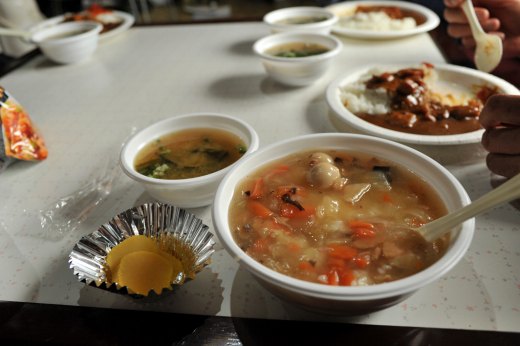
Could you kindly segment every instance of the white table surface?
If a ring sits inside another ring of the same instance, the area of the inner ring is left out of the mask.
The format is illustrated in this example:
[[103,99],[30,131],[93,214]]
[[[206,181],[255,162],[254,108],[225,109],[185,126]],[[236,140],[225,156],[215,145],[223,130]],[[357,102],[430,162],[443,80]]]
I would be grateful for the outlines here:
[[[324,93],[328,84],[347,69],[374,63],[422,62],[441,63],[445,61],[428,34],[392,41],[359,41],[342,38],[344,49],[326,75],[314,85],[303,88],[286,88],[269,80],[251,49],[253,41],[269,33],[262,23],[234,23],[180,26],[161,26],[134,28],[100,45],[92,59],[78,65],[60,66],[52,64],[42,56],[0,79],[0,83],[24,106],[42,133],[50,151],[48,159],[39,163],[15,163],[0,175],[0,300],[126,309],[163,311],[209,315],[279,319],[338,321],[369,324],[509,331],[520,331],[520,213],[508,204],[477,218],[475,238],[465,258],[446,276],[422,289],[404,302],[386,310],[358,317],[343,318],[318,315],[302,311],[279,300],[259,286],[250,274],[240,269],[218,243],[212,262],[197,278],[162,299],[136,301],[126,297],[87,286],[77,281],[67,263],[69,253],[76,242],[121,211],[151,200],[144,190],[120,172],[116,161],[122,142],[134,131],[163,118],[193,112],[220,112],[239,117],[251,124],[259,134],[262,146],[288,137],[310,133],[336,131],[329,119]],[[76,194],[95,179],[106,174],[106,161],[115,177],[111,191],[79,224],[70,226],[67,232],[59,233],[55,225],[41,227],[39,211],[51,209],[62,197]],[[491,175],[486,167],[483,154],[463,164],[452,161],[446,166],[462,183],[472,199],[478,197],[491,189]],[[190,210],[212,227],[209,207]]]

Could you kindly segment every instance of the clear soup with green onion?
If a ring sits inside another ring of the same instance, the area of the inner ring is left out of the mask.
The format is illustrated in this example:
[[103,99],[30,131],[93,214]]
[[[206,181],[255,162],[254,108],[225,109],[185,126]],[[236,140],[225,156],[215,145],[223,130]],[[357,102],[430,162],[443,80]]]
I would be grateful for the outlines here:
[[140,173],[149,177],[161,179],[184,179],[198,177],[212,173],[231,165],[243,156],[247,149],[245,143],[236,135],[227,131],[213,128],[193,128],[172,133],[155,140],[144,147],[138,154],[134,162],[135,169]]
[[286,43],[274,46],[268,49],[266,53],[273,56],[291,58],[296,58],[305,57],[322,54],[328,52],[329,50],[328,48],[322,45],[314,43],[298,42],[293,42],[289,43]]

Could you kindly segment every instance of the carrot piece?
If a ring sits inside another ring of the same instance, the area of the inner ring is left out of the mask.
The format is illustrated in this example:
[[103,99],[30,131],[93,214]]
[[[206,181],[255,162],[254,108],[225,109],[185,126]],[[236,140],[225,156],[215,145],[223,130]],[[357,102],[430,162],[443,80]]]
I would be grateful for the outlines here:
[[257,216],[261,218],[266,218],[272,215],[273,213],[272,211],[261,203],[257,201],[250,201],[248,204],[248,208],[250,212]]
[[288,250],[293,253],[296,253],[300,252],[301,248],[297,243],[289,243],[287,246]]
[[310,262],[306,261],[301,261],[298,266],[300,270],[308,272],[314,272],[315,270],[315,268]]
[[373,238],[376,234],[376,233],[373,229],[363,228],[357,228],[353,229],[353,236],[357,238],[361,238],[364,239],[369,238]]
[[345,260],[338,258],[329,257],[327,263],[328,267],[332,269],[341,269],[345,267]]
[[391,198],[390,194],[386,193],[384,194],[383,195],[383,202],[388,203],[392,203],[393,201],[392,196]]
[[348,222],[348,226],[353,229],[357,228],[374,229],[374,225],[371,223],[366,221],[358,220],[349,220]]
[[274,175],[286,172],[289,170],[289,166],[285,165],[282,165],[278,166],[264,176],[265,179],[268,179]]
[[348,269],[349,270],[344,270],[339,276],[339,285],[344,286],[351,286],[352,283],[355,278],[354,274],[352,270]]
[[249,198],[257,199],[261,198],[263,193],[264,182],[263,178],[259,178],[255,180],[253,187],[249,196],[251,197]]
[[354,257],[352,260],[353,263],[359,268],[366,268],[369,264],[369,259],[368,259],[365,257]]
[[329,253],[330,257],[338,258],[346,260],[350,260],[356,256],[358,251],[354,248],[347,245],[336,244],[332,244],[328,246],[328,247],[330,251]]
[[330,271],[327,276],[327,283],[330,285],[336,286],[339,285],[340,280],[339,275],[337,270],[334,269]]

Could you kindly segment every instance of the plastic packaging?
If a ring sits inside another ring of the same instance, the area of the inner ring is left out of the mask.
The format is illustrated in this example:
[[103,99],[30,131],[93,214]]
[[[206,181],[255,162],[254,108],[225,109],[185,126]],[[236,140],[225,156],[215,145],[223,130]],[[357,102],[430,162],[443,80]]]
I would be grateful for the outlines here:
[[28,114],[20,104],[4,88],[0,86],[0,173],[10,164],[17,160],[34,161],[39,161],[47,158],[48,152],[43,139],[34,126]]
[[107,199],[113,188],[114,182],[120,171],[118,166],[113,163],[117,161],[110,156],[103,168],[97,168],[98,173],[94,179],[81,187],[73,193],[62,197],[52,202],[40,211],[39,215],[42,228],[46,234],[46,238],[50,240],[58,240],[62,238],[66,235],[75,231],[80,224],[85,221],[92,212]]

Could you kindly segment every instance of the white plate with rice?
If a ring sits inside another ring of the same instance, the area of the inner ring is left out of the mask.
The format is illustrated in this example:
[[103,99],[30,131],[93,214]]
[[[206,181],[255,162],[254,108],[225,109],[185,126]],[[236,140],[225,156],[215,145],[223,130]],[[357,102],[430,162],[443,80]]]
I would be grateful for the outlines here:
[[[436,13],[425,7],[417,4],[401,1],[347,1],[325,7],[330,11],[337,15],[339,19],[332,28],[332,32],[336,34],[357,38],[366,39],[383,39],[398,38],[417,34],[427,32],[437,27],[440,23],[440,19]],[[392,18],[383,11],[376,11],[356,13],[359,6],[368,7],[382,6],[385,7],[394,7],[403,14],[403,18],[396,19]]]
[[[389,99],[386,94],[374,89],[368,92],[364,83],[374,75],[386,72],[395,72],[400,69],[421,67],[421,64],[401,64],[399,65],[385,65],[369,66],[348,72],[334,80],[326,89],[326,98],[330,111],[330,119],[338,130],[348,132],[357,132],[381,137],[403,143],[427,145],[454,145],[476,143],[480,142],[483,131],[482,129],[476,131],[458,134],[438,135],[427,135],[402,132],[385,128],[371,123],[362,119],[353,113],[383,114],[389,110]],[[484,86],[492,88],[497,88],[499,93],[520,95],[520,91],[513,85],[500,78],[477,70],[454,65],[442,64],[436,64],[426,81],[430,90],[436,94],[451,100],[456,104],[464,104],[470,99],[476,97],[476,93]]]

